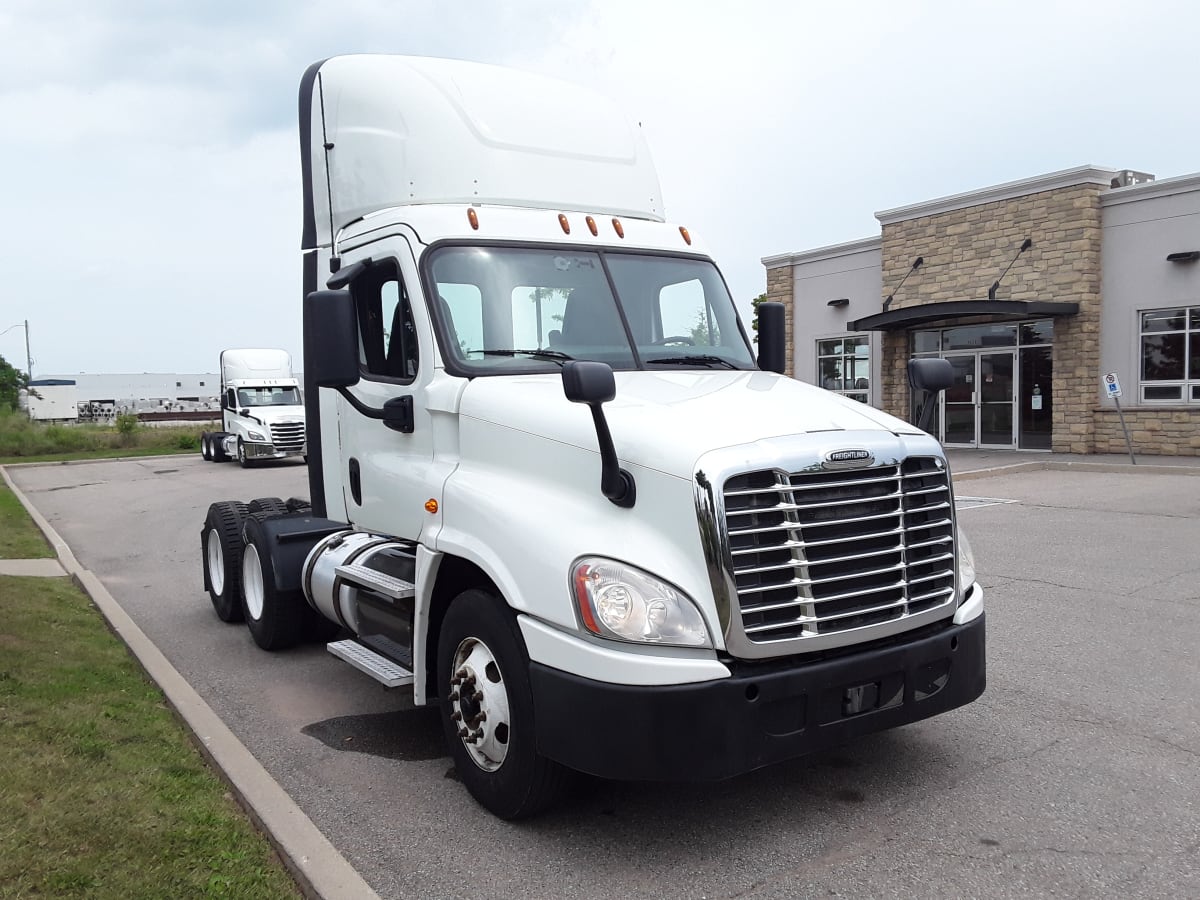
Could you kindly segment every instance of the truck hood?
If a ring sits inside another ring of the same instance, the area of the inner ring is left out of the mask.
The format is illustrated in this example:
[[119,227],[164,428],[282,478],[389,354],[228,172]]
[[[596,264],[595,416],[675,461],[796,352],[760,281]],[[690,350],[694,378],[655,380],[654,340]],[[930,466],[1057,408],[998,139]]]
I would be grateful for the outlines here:
[[[900,434],[921,434],[917,428],[872,407],[774,373],[757,371],[651,372],[616,372],[616,398],[603,406],[618,456],[624,462],[690,479],[700,456],[708,451],[791,435],[816,432],[879,431]],[[560,376],[551,374],[474,378],[462,392],[460,415],[590,450],[597,450],[597,439],[589,407],[569,402],[565,397]]]
[[305,407],[301,405],[288,405],[286,406],[257,406],[248,410],[251,417],[268,426],[274,423],[282,423],[303,422],[305,418]]

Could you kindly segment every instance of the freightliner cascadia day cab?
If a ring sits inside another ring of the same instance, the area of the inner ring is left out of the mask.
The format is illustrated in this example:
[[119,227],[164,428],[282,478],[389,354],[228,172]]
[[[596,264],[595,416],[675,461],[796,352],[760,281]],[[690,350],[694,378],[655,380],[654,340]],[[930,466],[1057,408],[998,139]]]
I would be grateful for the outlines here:
[[299,384],[292,371],[290,354],[280,349],[228,349],[220,354],[222,431],[201,434],[201,454],[208,462],[237,459],[244,468],[260,460],[274,460],[306,456],[305,412]]
[[[202,531],[205,584],[222,619],[245,618],[258,645],[273,650],[340,631],[329,650],[387,685],[408,687],[415,705],[436,704],[460,779],[476,800],[504,819],[530,815],[551,802],[572,770],[620,780],[708,780],[725,778],[965,705],[984,690],[984,611],[967,542],[957,527],[949,470],[940,444],[920,429],[862,404],[783,376],[783,306],[763,304],[757,360],[721,275],[695,234],[665,220],[658,179],[640,130],[603,99],[575,86],[497,67],[435,59],[348,55],[314,64],[299,92],[303,177],[304,371],[311,499],[213,503]],[[945,371],[917,366],[909,377],[932,398]]]

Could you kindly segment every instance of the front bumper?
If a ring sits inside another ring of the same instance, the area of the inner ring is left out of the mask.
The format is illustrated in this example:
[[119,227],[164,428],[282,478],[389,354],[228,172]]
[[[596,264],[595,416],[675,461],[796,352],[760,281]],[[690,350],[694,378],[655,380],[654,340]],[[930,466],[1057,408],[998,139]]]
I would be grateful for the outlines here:
[[774,763],[833,747],[855,737],[920,720],[969,703],[981,695],[985,686],[985,621],[983,616],[909,640],[817,662],[737,667],[730,678],[693,684],[654,686],[615,685],[584,678],[535,662],[530,665],[539,752],[567,766],[600,777],[634,780],[695,781],[724,779]]
[[281,459],[307,455],[306,445],[298,448],[285,450],[277,448],[273,443],[253,443],[243,441],[245,452],[248,459]]

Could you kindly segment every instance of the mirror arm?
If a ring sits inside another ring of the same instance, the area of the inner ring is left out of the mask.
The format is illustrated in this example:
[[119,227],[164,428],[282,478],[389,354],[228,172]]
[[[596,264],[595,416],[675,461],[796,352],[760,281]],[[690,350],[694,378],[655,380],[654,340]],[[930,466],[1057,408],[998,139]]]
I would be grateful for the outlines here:
[[596,431],[602,465],[601,482],[601,493],[618,507],[627,508],[633,507],[636,499],[636,489],[633,477],[628,471],[620,468],[610,430],[600,403],[589,403]]

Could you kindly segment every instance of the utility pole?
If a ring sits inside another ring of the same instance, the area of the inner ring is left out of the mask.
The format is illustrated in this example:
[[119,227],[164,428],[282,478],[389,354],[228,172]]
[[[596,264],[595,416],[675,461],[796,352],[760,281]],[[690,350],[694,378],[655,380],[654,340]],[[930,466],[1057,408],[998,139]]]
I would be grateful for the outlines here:
[[30,351],[30,344],[28,320],[26,318],[24,324],[27,358],[27,376],[29,381],[32,381],[32,359]]

